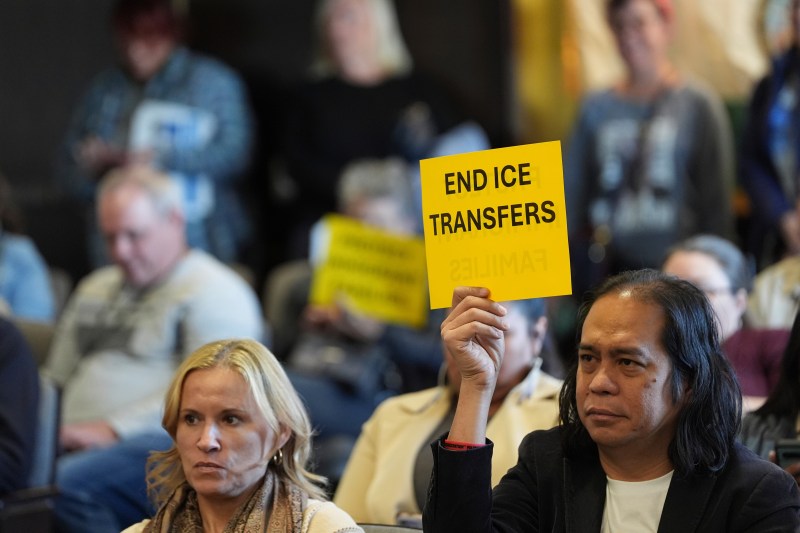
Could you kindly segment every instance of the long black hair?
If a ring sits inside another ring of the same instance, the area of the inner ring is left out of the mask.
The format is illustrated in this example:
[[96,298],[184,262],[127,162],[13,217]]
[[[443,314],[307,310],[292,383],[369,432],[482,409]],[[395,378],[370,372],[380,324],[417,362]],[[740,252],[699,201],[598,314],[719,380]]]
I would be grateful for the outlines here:
[[780,364],[780,373],[778,381],[762,406],[755,410],[753,414],[763,417],[774,415],[781,417],[785,417],[795,420],[800,412],[800,309],[794,319],[789,339]]
[[[635,300],[658,306],[663,311],[665,319],[661,342],[672,363],[671,390],[674,402],[684,402],[679,416],[676,433],[669,447],[669,457],[677,474],[684,476],[694,474],[704,475],[719,471],[727,462],[741,423],[741,392],[733,370],[721,350],[714,312],[705,295],[690,283],[654,270],[647,269],[622,273],[608,279],[594,291],[590,292],[579,310],[576,335],[579,342],[583,326],[589,311],[597,300],[606,295],[629,291]],[[578,414],[576,390],[578,360],[574,360],[560,394],[560,420],[564,430],[564,448],[568,455],[580,448],[593,445],[588,432],[581,422]]]

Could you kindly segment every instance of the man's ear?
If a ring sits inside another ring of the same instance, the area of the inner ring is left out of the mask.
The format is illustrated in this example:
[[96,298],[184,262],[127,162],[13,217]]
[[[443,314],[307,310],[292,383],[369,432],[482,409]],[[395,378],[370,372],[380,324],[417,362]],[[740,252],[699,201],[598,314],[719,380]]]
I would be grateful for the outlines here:
[[684,408],[690,401],[693,395],[693,390],[687,383],[684,387],[684,389],[682,399],[682,404]]

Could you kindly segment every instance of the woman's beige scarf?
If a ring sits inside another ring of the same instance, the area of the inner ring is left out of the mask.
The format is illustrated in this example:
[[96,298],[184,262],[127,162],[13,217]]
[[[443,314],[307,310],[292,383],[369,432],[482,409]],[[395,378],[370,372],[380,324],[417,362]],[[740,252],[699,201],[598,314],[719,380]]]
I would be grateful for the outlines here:
[[[306,493],[290,483],[279,480],[272,469],[268,469],[263,483],[243,505],[238,509],[225,528],[224,533],[248,533],[268,531],[301,533],[303,513],[307,500]],[[204,533],[203,524],[198,506],[196,493],[187,483],[183,483],[172,494],[153,519],[144,529],[144,533]]]

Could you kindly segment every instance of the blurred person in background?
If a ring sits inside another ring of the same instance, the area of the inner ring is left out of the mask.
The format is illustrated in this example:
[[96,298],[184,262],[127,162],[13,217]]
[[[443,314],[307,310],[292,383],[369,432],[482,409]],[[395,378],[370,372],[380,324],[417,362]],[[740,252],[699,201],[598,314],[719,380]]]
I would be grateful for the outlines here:
[[33,240],[24,234],[21,212],[13,201],[12,188],[6,177],[0,174],[0,309],[12,317],[36,321],[49,322],[53,320],[56,312],[53,292],[47,264],[40,254]]
[[97,183],[111,168],[130,163],[149,163],[167,172],[181,186],[189,245],[208,251],[224,262],[235,260],[250,231],[248,217],[243,209],[237,188],[249,165],[254,127],[245,86],[237,73],[217,60],[192,52],[182,44],[183,22],[169,0],[118,0],[112,10],[112,28],[121,63],[95,77],[74,112],[58,159],[57,176],[72,196],[87,207],[89,253],[95,267],[108,262],[94,222],[93,203]]
[[288,174],[296,185],[296,226],[293,230],[289,252],[291,257],[306,257],[309,227],[322,215],[335,210],[337,183],[344,166],[357,159],[401,156],[412,162],[425,156],[437,136],[456,125],[455,111],[448,96],[429,79],[413,69],[413,63],[402,36],[392,0],[319,0],[316,5],[315,19],[316,55],[312,67],[313,79],[300,87],[289,113],[284,147]]
[[[433,465],[429,444],[450,427],[458,400],[461,378],[449,352],[443,347],[446,382],[434,388],[393,397],[383,402],[364,425],[337,489],[334,501],[358,521],[364,523],[403,523],[421,526],[421,514]],[[496,443],[492,458],[493,486],[516,461],[517,449],[524,436],[532,429],[548,429],[558,424],[558,395],[562,382],[542,371],[541,354],[547,331],[546,302],[543,298],[504,302],[509,329],[504,332],[506,352],[499,372],[498,383],[492,396],[487,434]]]
[[0,497],[16,490],[26,488],[28,477],[34,458],[39,398],[39,375],[36,363],[22,334],[10,321],[0,317],[0,429]]
[[748,300],[747,317],[749,321],[754,327],[769,328],[791,329],[795,315],[800,307],[800,255],[787,257],[761,270],[755,277],[752,291]]
[[[306,405],[314,428],[318,435],[316,455],[317,471],[329,479],[331,489],[335,488],[362,425],[382,400],[399,392],[414,391],[433,386],[437,381],[441,366],[441,351],[438,325],[443,315],[438,310],[429,312],[418,326],[388,322],[356,308],[345,293],[337,294],[332,302],[324,305],[310,302],[314,277],[334,251],[329,227],[322,218],[311,231],[310,260],[295,260],[275,268],[267,283],[268,316],[275,333],[274,338],[293,384]],[[384,238],[414,239],[415,229],[408,164],[400,158],[355,160],[346,166],[337,187],[338,214],[362,223],[364,227],[387,234],[374,237],[378,243]],[[341,275],[363,278],[364,274],[357,265],[339,268]],[[428,296],[425,287],[419,285],[421,302]]]
[[145,165],[116,168],[104,178],[98,190],[98,222],[114,264],[92,272],[78,284],[58,322],[43,371],[63,389],[60,445],[64,453],[58,459],[56,479],[60,492],[55,509],[59,531],[77,533],[118,533],[122,527],[152,515],[145,488],[144,467],[149,451],[166,449],[172,441],[160,425],[160,412],[164,394],[178,364],[196,348],[213,340],[234,336],[262,339],[264,325],[259,303],[251,287],[237,273],[206,252],[188,247],[180,188],[165,174]]
[[763,329],[750,327],[745,320],[748,292],[753,284],[750,267],[741,251],[731,242],[713,235],[697,235],[680,242],[671,247],[662,266],[662,271],[690,282],[704,292],[711,303],[717,318],[723,351],[733,367],[746,400],[744,407],[746,412],[761,403],[778,383],[780,370],[780,361],[789,337],[789,331],[785,329]]
[[643,267],[658,268],[665,252],[674,243],[695,233],[710,233],[728,237],[733,235],[731,195],[734,177],[732,135],[725,111],[718,97],[677,70],[668,55],[672,35],[673,7],[671,0],[608,0],[607,18],[626,69],[626,77],[613,87],[589,94],[584,98],[566,150],[565,182],[575,294],[581,294],[610,274]]
[[[355,309],[342,297],[329,306],[309,303],[312,274],[310,269],[328,244],[322,225],[316,225],[312,233],[311,264],[304,279],[298,281],[286,315],[296,318],[293,326],[296,336],[289,345],[286,357],[290,376],[294,385],[307,404],[313,424],[322,437],[343,434],[356,438],[364,421],[368,418],[381,399],[400,390],[417,390],[435,384],[441,365],[438,329],[439,311],[431,312],[426,324],[419,328],[387,323]],[[384,160],[357,160],[346,166],[338,185],[339,213],[362,222],[368,226],[400,236],[414,236],[415,225],[407,164],[398,157]],[[334,378],[309,373],[294,363],[300,358],[321,358],[326,350],[332,347],[384,361],[385,372],[375,374],[375,382],[359,382],[358,388],[339,383]],[[395,373],[399,372],[401,383],[389,384]]]
[[[788,343],[782,357],[778,382],[762,406],[744,417],[739,439],[744,445],[763,457],[774,461],[775,445],[779,439],[797,439],[800,435],[800,312],[795,317]],[[800,482],[800,462],[785,469]]]
[[[741,177],[752,204],[752,215],[748,247],[756,256],[760,268],[770,265],[786,254],[793,255],[800,253],[800,140],[800,77],[800,0],[793,0],[788,3],[787,17],[791,20],[792,40],[787,50],[773,59],[771,70],[756,86],[750,100],[741,145]],[[791,314],[786,320],[791,323]]]

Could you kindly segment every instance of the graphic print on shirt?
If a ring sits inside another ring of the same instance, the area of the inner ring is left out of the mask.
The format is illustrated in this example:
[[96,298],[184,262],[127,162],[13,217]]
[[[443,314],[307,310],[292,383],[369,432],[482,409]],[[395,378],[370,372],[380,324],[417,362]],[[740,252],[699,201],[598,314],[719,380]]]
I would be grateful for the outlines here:
[[677,224],[678,208],[673,197],[677,179],[673,155],[676,149],[677,127],[675,120],[667,116],[655,116],[645,127],[640,120],[630,119],[611,120],[601,126],[598,134],[597,157],[599,168],[598,194],[589,208],[592,226],[608,225],[616,239],[626,235],[668,231]]

